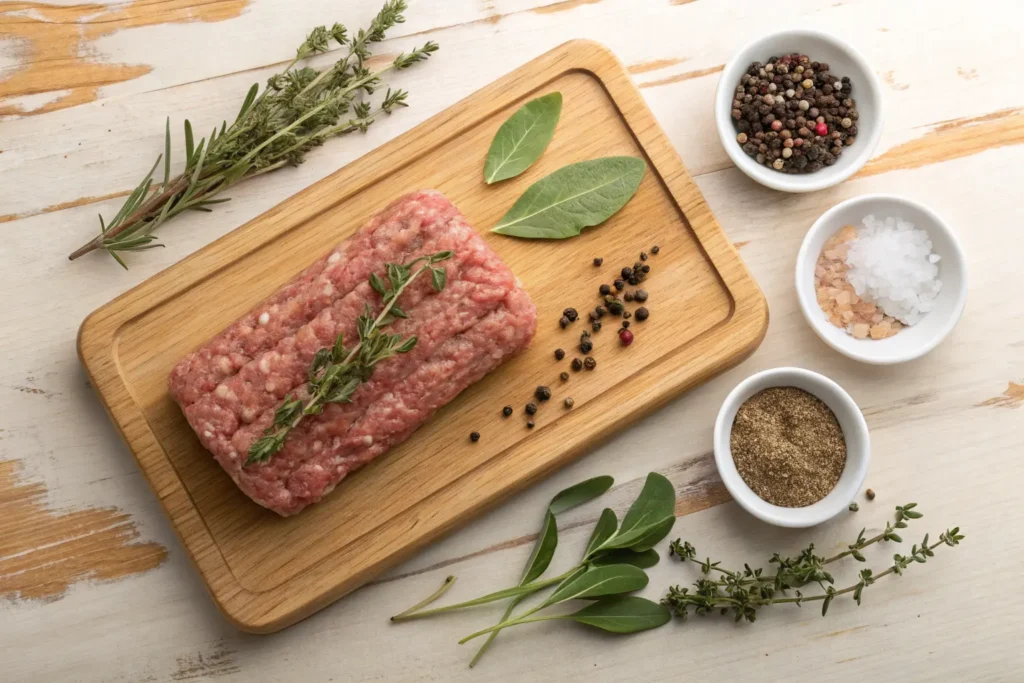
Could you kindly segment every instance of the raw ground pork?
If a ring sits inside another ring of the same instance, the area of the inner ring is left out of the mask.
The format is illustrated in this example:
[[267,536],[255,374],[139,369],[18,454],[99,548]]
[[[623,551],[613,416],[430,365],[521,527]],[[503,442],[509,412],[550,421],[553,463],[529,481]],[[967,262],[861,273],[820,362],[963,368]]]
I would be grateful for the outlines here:
[[[444,196],[435,191],[421,191],[397,199],[368,224],[212,340],[180,361],[169,376],[169,390],[200,440],[244,492],[256,502],[285,516],[294,514],[325,496],[347,475],[406,439],[435,412],[531,341],[536,325],[536,309],[509,269]],[[308,398],[304,384],[309,364],[318,349],[331,345],[340,332],[346,340],[356,339],[356,319],[367,305],[379,312],[381,299],[367,284],[370,272],[386,278],[385,263],[402,263],[443,250],[453,250],[454,257],[440,264],[447,270],[447,285],[439,294],[432,290],[429,277],[420,277],[404,291],[398,303],[410,317],[396,321],[388,331],[419,337],[413,350],[378,363],[371,378],[357,389],[350,404],[329,404],[320,415],[307,417],[290,433],[283,448],[265,463],[244,466],[249,447],[273,421],[273,413],[289,393]]]

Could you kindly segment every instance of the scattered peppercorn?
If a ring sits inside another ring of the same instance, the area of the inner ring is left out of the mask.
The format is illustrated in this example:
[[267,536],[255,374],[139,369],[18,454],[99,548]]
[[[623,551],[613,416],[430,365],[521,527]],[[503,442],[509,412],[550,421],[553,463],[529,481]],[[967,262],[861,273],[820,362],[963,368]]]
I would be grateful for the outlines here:
[[513,408],[510,406],[505,406],[502,410],[502,415],[507,418],[507,417],[511,416],[513,412]]
[[556,349],[554,353],[555,359],[559,361],[563,359],[565,355],[565,353],[563,349],[559,348],[557,349]]
[[621,315],[624,309],[623,303],[617,299],[612,301],[608,305],[608,310],[614,315]]
[[595,333],[596,332],[600,331],[602,327],[602,323],[598,321],[594,321],[592,324],[592,329]]
[[560,373],[560,378],[562,382],[568,381],[569,377],[569,373],[562,371],[564,372]]
[[563,401],[565,408],[570,409],[574,406],[574,400],[570,397],[568,397]]
[[650,266],[646,264],[644,264],[641,269],[641,273],[645,275],[649,273],[650,271]]
[[625,286],[625,281],[621,279],[617,279],[612,283],[617,291],[622,291]]
[[634,340],[634,336],[632,332],[628,329],[624,329],[620,331],[619,336],[620,341],[623,346],[627,346],[631,344]]
[[578,313],[575,308],[566,308],[563,312],[563,317],[568,318],[570,322],[575,322],[578,317]]
[[470,438],[471,442],[478,442],[480,438],[480,433],[475,431],[470,434]]
[[621,276],[623,279],[627,279],[631,277],[634,271],[628,266],[622,268],[621,272]]
[[562,329],[565,329],[570,323],[570,321],[567,317],[563,316],[559,319],[559,324]]
[[571,369],[574,371],[580,371],[584,365],[582,360],[578,358],[574,358],[571,363]]
[[622,315],[624,319],[628,319],[633,316],[632,315],[629,310],[624,310]]
[[869,501],[874,500],[876,496],[875,492],[872,489],[868,488],[865,493],[866,497]]
[[526,404],[525,408],[525,412],[529,415],[534,415],[537,411],[537,405],[533,402]]
[[642,303],[648,301],[649,295],[647,291],[643,289],[639,289],[635,291],[634,296],[635,301]]
[[527,421],[526,425],[528,429],[532,429],[536,426],[535,425],[534,421],[530,420],[531,421]]
[[603,258],[599,257],[595,257],[593,260],[593,265],[596,267],[600,267],[603,263]]
[[629,291],[627,291],[624,295],[623,299],[624,297],[625,302],[631,302],[633,301],[635,296],[633,292]]
[[646,252],[641,251],[640,253],[640,257],[641,261],[645,261],[649,258]]
[[651,253],[655,255],[657,255],[660,251],[660,247],[657,245],[655,245],[651,247]]
[[733,93],[731,113],[737,133],[736,142],[744,152],[758,163],[788,174],[810,173],[834,164],[845,146],[852,145],[857,133],[858,113],[855,100],[851,99],[852,85],[848,77],[837,77],[831,73],[828,63],[813,61],[805,55],[793,53],[767,59],[767,63],[752,62],[742,76]]
[[621,325],[622,325],[622,329],[628,329],[630,325],[630,323],[628,320],[624,320]]
[[607,284],[602,284],[599,288],[599,294],[603,296],[611,293],[611,287]]
[[635,312],[635,316],[638,321],[645,321],[649,316],[649,310],[645,307],[639,307]]
[[552,393],[549,387],[541,385],[535,389],[535,395],[538,400],[543,402],[549,400],[551,397]]
[[579,346],[580,351],[585,354],[590,352],[593,348],[593,344],[589,338],[589,333],[584,333],[585,338],[581,338]]
[[604,316],[607,312],[605,308],[601,306],[597,306],[594,311],[596,318],[600,318]]
[[639,282],[639,279],[634,275],[627,280],[628,284],[632,286],[636,286]]
[[859,507],[858,503],[854,502],[851,502],[849,506],[849,511],[854,512],[855,512],[859,511]]
[[592,356],[587,356],[583,364],[584,368],[588,370],[592,370],[596,368],[596,361]]

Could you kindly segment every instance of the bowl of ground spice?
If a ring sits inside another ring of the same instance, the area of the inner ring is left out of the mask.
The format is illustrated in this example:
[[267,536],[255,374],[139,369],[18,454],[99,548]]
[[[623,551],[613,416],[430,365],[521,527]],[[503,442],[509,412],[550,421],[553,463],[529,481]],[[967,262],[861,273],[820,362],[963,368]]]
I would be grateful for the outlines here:
[[724,68],[719,82],[715,104],[716,125],[724,148],[737,167],[757,182],[774,189],[791,192],[809,192],[833,186],[850,177],[868,161],[878,143],[882,129],[882,99],[880,82],[864,58],[849,44],[830,34],[806,28],[772,33],[741,48]]
[[783,527],[808,527],[827,521],[848,508],[863,484],[870,458],[870,445],[867,424],[857,404],[838,384],[820,374],[800,368],[778,368],[753,375],[737,386],[725,400],[717,418],[714,435],[714,453],[719,474],[733,498],[746,510],[763,521]]

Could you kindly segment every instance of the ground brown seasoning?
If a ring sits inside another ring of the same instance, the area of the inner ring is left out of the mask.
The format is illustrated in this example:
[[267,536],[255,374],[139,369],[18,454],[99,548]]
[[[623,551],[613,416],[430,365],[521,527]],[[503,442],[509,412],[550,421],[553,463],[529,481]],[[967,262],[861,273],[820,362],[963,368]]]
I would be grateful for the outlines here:
[[773,387],[759,392],[742,404],[737,413],[731,433],[730,443],[733,459],[742,478],[759,497],[772,504],[784,507],[804,507],[821,500],[834,488],[844,470],[847,453],[845,440],[838,421],[826,404],[806,391],[793,387]]

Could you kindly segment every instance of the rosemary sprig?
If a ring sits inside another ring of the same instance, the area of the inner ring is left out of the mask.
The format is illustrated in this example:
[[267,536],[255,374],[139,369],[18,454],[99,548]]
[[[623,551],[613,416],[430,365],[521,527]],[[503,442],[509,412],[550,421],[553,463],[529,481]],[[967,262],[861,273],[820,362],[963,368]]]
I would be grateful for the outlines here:
[[[369,379],[377,363],[398,353],[407,353],[415,347],[418,338],[414,335],[404,338],[399,334],[388,334],[381,331],[397,319],[409,317],[396,303],[403,291],[422,273],[430,270],[434,291],[441,291],[446,283],[446,271],[433,265],[452,257],[452,251],[442,251],[429,256],[423,256],[403,265],[390,263],[386,265],[387,282],[372,272],[369,279],[371,287],[381,295],[383,306],[376,318],[367,303],[364,315],[357,318],[358,343],[350,350],[346,351],[342,337],[339,333],[333,347],[319,349],[313,358],[307,377],[310,397],[304,402],[294,394],[288,396],[274,414],[274,422],[250,448],[245,465],[265,462],[282,448],[288,435],[305,416],[320,414],[325,405],[332,403],[348,403],[358,386]],[[421,262],[426,262],[413,273],[412,267]]]
[[[900,575],[913,563],[925,563],[939,545],[956,546],[964,538],[958,527],[942,532],[937,542],[930,543],[927,533],[920,545],[914,544],[909,555],[894,554],[892,566],[876,574],[869,568],[861,569],[857,583],[841,589],[835,589],[833,575],[824,567],[848,556],[864,563],[866,559],[860,551],[873,544],[884,541],[903,542],[895,530],[908,527],[906,520],[919,518],[923,515],[915,509],[916,503],[896,507],[895,521],[887,524],[884,532],[867,539],[863,529],[848,549],[830,558],[815,555],[813,543],[794,557],[783,558],[776,552],[769,562],[779,567],[774,575],[764,574],[762,568],[752,569],[748,563],[741,572],[723,569],[718,562],[696,559],[696,549],[688,542],[681,543],[678,539],[670,544],[670,553],[682,561],[698,564],[704,577],[693,583],[694,590],[673,586],[662,601],[676,616],[685,619],[692,607],[695,614],[706,615],[716,611],[726,614],[731,611],[736,621],[745,620],[754,623],[758,609],[770,605],[790,603],[800,605],[805,602],[821,601],[823,617],[834,598],[851,593],[856,603],[861,604],[863,590],[885,576],[892,574]],[[798,588],[811,583],[817,584],[822,590],[821,594],[805,595]],[[718,580],[710,578],[713,572],[721,576]]]
[[[212,205],[229,200],[216,196],[241,181],[289,165],[301,164],[306,153],[329,138],[358,131],[365,132],[378,116],[408,105],[406,91],[388,89],[377,108],[361,97],[371,95],[382,86],[382,75],[391,70],[401,70],[426,59],[439,48],[433,41],[395,58],[390,64],[374,72],[366,67],[371,45],[383,40],[387,30],[404,21],[407,0],[388,0],[367,28],[350,35],[344,25],[318,26],[310,32],[285,70],[271,77],[261,94],[257,83],[250,88],[233,123],[214,128],[209,137],[195,142],[191,123],[186,119],[184,129],[186,159],[184,171],[177,177],[170,177],[171,138],[169,117],[166,124],[164,152],[109,222],[100,217],[100,234],[68,256],[72,260],[97,249],[105,250],[126,269],[121,253],[161,247],[155,231],[166,222],[187,210],[210,211]],[[323,71],[306,66],[298,68],[298,62],[328,51],[331,41],[348,48],[345,56]],[[163,160],[163,182],[155,182],[154,174]]]

